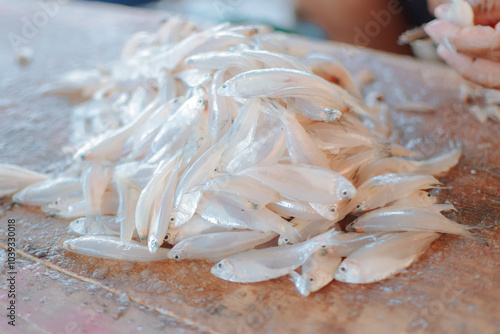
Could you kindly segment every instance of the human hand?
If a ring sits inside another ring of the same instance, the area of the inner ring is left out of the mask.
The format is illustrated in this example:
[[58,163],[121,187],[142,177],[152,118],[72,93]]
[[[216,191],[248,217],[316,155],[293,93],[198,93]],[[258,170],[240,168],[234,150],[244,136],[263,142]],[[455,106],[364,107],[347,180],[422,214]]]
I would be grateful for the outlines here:
[[[493,26],[499,21],[500,17],[500,0],[464,0],[472,7],[474,14],[474,23],[477,25],[488,25]],[[435,9],[439,6],[443,4],[448,4],[454,0],[429,0],[427,1],[429,12],[433,13]]]
[[[475,1],[469,0],[470,3],[475,2],[474,15],[470,21],[467,17],[467,10],[458,13],[454,7],[458,1],[453,4],[441,4],[435,10],[435,14],[438,19],[431,22],[425,26],[425,31],[438,45],[438,54],[452,67],[466,78],[487,87],[500,89],[500,3],[497,7],[498,1]],[[495,24],[495,29],[491,26],[479,24]]]

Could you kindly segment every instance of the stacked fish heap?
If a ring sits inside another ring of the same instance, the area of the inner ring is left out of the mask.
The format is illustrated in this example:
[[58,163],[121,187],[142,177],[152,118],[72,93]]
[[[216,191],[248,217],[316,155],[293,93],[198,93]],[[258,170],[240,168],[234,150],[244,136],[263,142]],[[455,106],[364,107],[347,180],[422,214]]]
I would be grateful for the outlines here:
[[[450,204],[436,204],[436,198],[425,191],[441,184],[435,177],[446,172],[457,163],[461,154],[459,147],[428,160],[391,140],[392,126],[387,106],[375,99],[365,102],[348,71],[330,56],[306,52],[288,37],[260,26],[231,26],[225,23],[199,32],[193,24],[174,17],[164,23],[158,33],[137,33],[125,46],[121,59],[108,67],[68,75],[49,87],[55,93],[78,95],[87,100],[76,108],[74,125],[79,135],[92,137],[74,151],[74,164],[61,175],[46,176],[11,165],[1,165],[1,195],[12,195],[15,202],[28,205],[39,205],[50,214],[67,219],[76,219],[70,223],[70,230],[83,236],[65,241],[64,249],[87,255],[134,261],[205,259],[216,263],[211,272],[220,278],[235,282],[255,282],[290,275],[300,293],[306,295],[323,287],[334,279],[352,283],[366,283],[383,279],[406,268],[443,232],[472,237],[467,227],[447,219],[439,212],[454,209]],[[349,225],[339,224],[348,214],[360,216]]]

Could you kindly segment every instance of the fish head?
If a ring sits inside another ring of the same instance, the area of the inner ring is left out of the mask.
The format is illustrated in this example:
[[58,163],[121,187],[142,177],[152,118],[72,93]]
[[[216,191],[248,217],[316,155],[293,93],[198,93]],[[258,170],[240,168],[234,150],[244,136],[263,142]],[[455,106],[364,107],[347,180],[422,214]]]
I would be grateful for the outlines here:
[[62,200],[64,199],[60,197],[56,199],[51,203],[48,205],[52,208],[60,210],[63,207],[68,205],[70,204],[65,202],[67,201]]
[[337,204],[335,203],[310,203],[310,204],[316,212],[324,218],[330,221],[334,221],[338,220],[339,216]]
[[349,232],[356,232],[356,227],[355,225],[356,221],[353,222],[348,224],[345,228],[346,231]]
[[[278,239],[278,244],[279,246],[284,245],[288,244],[287,243],[287,238],[285,236],[281,235],[280,235]],[[288,242],[289,244],[289,239]]]
[[25,192],[21,191],[20,191],[16,193],[12,196],[12,201],[15,203],[21,203],[21,204],[25,202],[25,197],[26,199]]
[[181,242],[177,244],[172,248],[171,248],[167,256],[169,259],[173,259],[178,261],[182,259],[183,259],[183,248],[184,250],[183,243]]
[[169,224],[171,224],[175,226],[176,220],[176,212],[173,208],[171,211],[171,213],[169,219]]
[[198,55],[194,55],[194,56],[189,57],[185,59],[185,63],[188,64],[193,64],[193,65],[195,64],[198,59],[199,61],[199,57]]
[[78,163],[80,163],[86,160],[90,160],[93,158],[92,149],[95,144],[101,139],[107,135],[103,134],[98,137],[90,139],[73,153],[73,160]]
[[217,89],[217,93],[222,96],[233,96],[235,91],[236,91],[236,87],[233,81],[231,80],[229,80],[225,82]]
[[197,103],[197,107],[202,110],[203,110],[207,107],[208,103],[208,100],[204,98],[200,97],[196,102]]
[[179,250],[174,250],[174,248],[172,248],[169,252],[167,256],[170,259],[174,259],[178,261],[182,259],[181,253],[183,253]]
[[355,210],[354,208],[354,212],[361,212],[365,210],[366,206],[366,202],[364,201],[362,202],[357,204]]
[[437,203],[437,198],[438,197],[434,196],[428,192],[421,190],[419,194],[420,197],[426,204],[431,205]]
[[235,279],[235,268],[233,264],[227,259],[225,259],[220,261],[211,268],[211,273],[216,276],[220,278],[225,280],[232,281]]
[[194,89],[193,95],[187,100],[183,103],[181,107],[185,105],[190,109],[194,110],[193,111],[198,113],[204,111],[208,106],[208,97],[207,93],[205,89],[201,87],[199,87]]
[[81,235],[85,235],[86,233],[85,222],[85,218],[79,218],[74,220],[69,224],[70,230],[76,233]]
[[176,234],[172,233],[173,232],[170,232],[166,233],[166,235],[164,239],[164,241],[170,244],[175,244]]
[[339,281],[347,283],[362,283],[362,277],[360,268],[353,260],[345,259],[340,265],[335,273],[334,278]]
[[344,180],[342,180],[342,181],[338,187],[338,194],[339,198],[346,200],[352,199],[356,194],[356,187],[346,179]]
[[77,249],[76,244],[75,246],[76,241],[78,238],[74,239],[72,239],[66,240],[63,244],[63,248],[69,251],[76,251]]
[[148,240],[148,248],[150,253],[155,253],[160,247],[163,242],[162,238],[159,238],[157,234],[153,234],[155,235],[149,235]]
[[60,210],[55,204],[54,206],[54,202],[46,204],[45,204],[41,206],[41,210],[46,213],[49,215],[47,216],[55,216]]
[[183,103],[185,102],[185,98],[181,96],[180,96],[173,98],[167,102],[168,107],[172,108],[174,110],[178,109],[182,104]]
[[307,273],[303,275],[305,280],[307,281],[307,290],[310,292],[315,292],[319,290],[330,282],[333,278],[331,275],[327,275],[324,271],[320,270],[317,270],[313,273]]
[[323,112],[324,111],[326,115],[326,121],[329,122],[335,121],[341,118],[342,114],[342,112],[338,110],[330,108],[324,108]]
[[338,220],[339,215],[338,213],[338,209],[336,204],[331,204],[333,205],[328,206],[326,211],[322,214],[323,217],[330,221],[333,221]]

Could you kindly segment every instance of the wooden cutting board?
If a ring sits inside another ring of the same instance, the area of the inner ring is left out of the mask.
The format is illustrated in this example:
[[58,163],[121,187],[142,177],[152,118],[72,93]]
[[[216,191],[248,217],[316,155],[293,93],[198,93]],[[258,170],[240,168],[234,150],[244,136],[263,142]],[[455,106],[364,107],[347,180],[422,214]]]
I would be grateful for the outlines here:
[[[143,264],[88,258],[65,252],[60,245],[68,238],[68,221],[47,217],[36,207],[11,206],[9,197],[0,200],[0,246],[5,250],[7,219],[16,219],[17,259],[17,326],[12,328],[5,317],[0,318],[0,331],[7,333],[137,333],[141,332],[276,333],[500,333],[500,259],[498,219],[500,212],[500,125],[490,122],[481,124],[469,113],[458,97],[458,89],[461,79],[443,65],[420,62],[410,58],[337,44],[297,39],[311,49],[338,55],[354,73],[363,68],[371,69],[377,80],[370,86],[383,92],[389,105],[394,106],[410,101],[424,101],[435,106],[434,112],[424,114],[407,112],[393,115],[402,141],[429,156],[447,149],[450,140],[462,143],[464,154],[459,164],[441,181],[450,188],[439,191],[440,202],[448,200],[459,209],[452,219],[471,226],[493,225],[493,228],[476,231],[489,243],[489,247],[457,236],[443,236],[409,269],[391,279],[375,284],[357,285],[335,282],[309,297],[301,297],[287,277],[257,284],[235,284],[218,279],[210,274],[211,264],[201,261],[167,262]],[[61,151],[71,136],[70,119],[72,104],[63,98],[39,95],[38,90],[41,85],[70,70],[91,68],[119,57],[122,44],[137,30],[155,30],[165,14],[143,10],[93,3],[70,3],[58,6],[55,14],[44,21],[40,4],[26,1],[4,2],[0,3],[0,89],[0,163],[13,163],[44,172],[60,171],[66,164],[67,155]],[[23,35],[23,26],[38,18],[39,27],[22,41],[35,52],[31,66],[21,67],[15,62],[9,35]],[[0,276],[0,299],[2,307],[8,303],[5,269]]]

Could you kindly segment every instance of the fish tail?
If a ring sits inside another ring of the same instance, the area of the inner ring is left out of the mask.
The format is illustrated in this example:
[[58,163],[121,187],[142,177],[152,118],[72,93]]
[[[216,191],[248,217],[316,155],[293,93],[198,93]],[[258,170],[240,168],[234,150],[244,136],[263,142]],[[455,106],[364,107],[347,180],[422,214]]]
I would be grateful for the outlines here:
[[489,247],[489,243],[484,239],[484,237],[477,235],[473,234],[475,235],[473,235],[476,240],[477,241],[483,245],[487,247]]
[[468,229],[486,229],[493,228],[496,226],[492,225],[488,225],[486,226],[467,226]]
[[[466,230],[465,230],[460,234],[463,236],[469,239],[475,240],[476,241],[487,247],[489,247],[489,245],[488,243],[482,236],[474,234]],[[468,227],[467,228],[468,230]]]
[[457,211],[457,210],[453,204],[434,204],[430,207],[437,209],[435,210],[444,211]]
[[[483,245],[487,247],[489,247],[489,243],[484,239],[484,237],[479,235],[468,232],[475,240],[479,242]],[[496,226],[492,225],[487,225],[483,226],[467,226],[466,228],[469,230],[473,229],[475,230],[482,229],[480,230],[485,229],[493,228]]]
[[321,247],[324,247],[339,243],[335,240],[334,236],[343,232],[337,231],[334,227],[326,232],[323,233],[313,238]]

